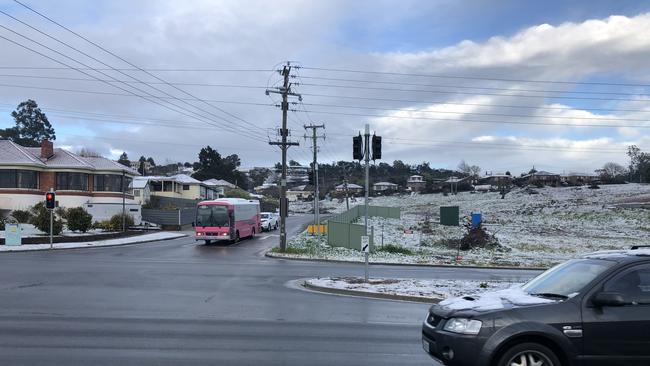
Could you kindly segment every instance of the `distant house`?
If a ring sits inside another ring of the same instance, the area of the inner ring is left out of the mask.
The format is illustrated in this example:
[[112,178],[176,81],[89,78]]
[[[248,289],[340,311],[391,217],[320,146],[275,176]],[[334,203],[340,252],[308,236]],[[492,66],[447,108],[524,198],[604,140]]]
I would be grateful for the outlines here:
[[289,202],[303,201],[309,199],[313,196],[313,192],[311,189],[307,189],[307,185],[301,185],[292,188],[286,191],[286,196]]
[[[219,191],[216,187],[206,184],[187,175],[181,174],[177,174],[172,176],[149,176],[137,178],[139,180],[146,180],[150,188],[150,195],[154,196],[192,200],[214,199],[219,198]],[[137,183],[140,185],[143,183]]]
[[25,147],[8,140],[0,140],[0,208],[5,210],[26,209],[44,200],[44,194],[51,189],[55,189],[60,207],[82,207],[86,204],[101,203],[113,204],[122,203],[123,197],[127,204],[134,204],[133,196],[126,191],[133,177],[139,175],[135,170],[103,157],[84,157],[60,148],[54,148],[53,142],[45,140],[40,147]]
[[479,178],[479,185],[484,186],[488,186],[492,189],[508,188],[512,186],[513,182],[513,178],[511,175],[501,174],[489,174],[491,175],[486,175]]
[[387,182],[378,182],[373,184],[373,191],[377,194],[388,194],[394,192],[398,190],[398,185],[393,183]]
[[148,179],[140,179],[143,177],[136,177],[132,182],[129,188],[133,195],[135,201],[142,205],[147,204],[150,200],[151,193]]
[[[351,183],[347,183],[347,191],[349,195],[353,196],[361,194],[364,192],[364,187],[361,186],[356,184]],[[335,187],[335,191],[339,193],[345,193],[346,189],[346,184],[340,184]]]
[[537,172],[522,176],[522,179],[529,184],[542,185],[549,185],[554,186],[560,183],[560,174],[551,173],[546,171],[539,171]]
[[425,181],[421,175],[413,175],[408,178],[407,182],[407,186],[411,192],[418,192],[422,191],[425,187],[426,186],[426,182]]
[[144,168],[144,172],[140,172],[140,164],[141,164],[139,160],[133,160],[135,161],[130,161],[130,165],[133,170],[137,171],[142,174],[142,173],[146,174],[146,173],[150,172],[152,167],[149,161],[144,161],[143,164]]
[[236,185],[229,182],[221,179],[217,179],[213,178],[214,179],[209,179],[202,182],[206,184],[215,187],[221,187],[233,189],[237,188],[237,186]]
[[561,175],[560,178],[561,182],[565,183],[569,185],[583,185],[592,183],[593,181],[597,179],[597,176],[594,174],[578,172],[569,172],[571,173]]

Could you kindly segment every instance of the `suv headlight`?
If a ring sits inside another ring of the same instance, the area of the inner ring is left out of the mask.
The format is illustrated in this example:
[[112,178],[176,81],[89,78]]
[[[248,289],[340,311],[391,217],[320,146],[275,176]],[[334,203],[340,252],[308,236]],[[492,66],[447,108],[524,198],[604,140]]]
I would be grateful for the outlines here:
[[450,318],[445,324],[443,329],[447,331],[461,334],[476,335],[479,333],[482,325],[482,321],[463,318]]

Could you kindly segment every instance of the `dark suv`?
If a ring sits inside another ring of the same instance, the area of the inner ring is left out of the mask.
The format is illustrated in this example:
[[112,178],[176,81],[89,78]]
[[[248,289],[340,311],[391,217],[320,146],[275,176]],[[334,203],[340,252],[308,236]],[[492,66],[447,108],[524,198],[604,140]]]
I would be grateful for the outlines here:
[[539,275],[521,287],[446,300],[431,307],[422,327],[422,341],[425,351],[438,361],[447,365],[505,366],[632,365],[650,365],[650,248],[634,247],[630,250],[598,252],[565,262]]

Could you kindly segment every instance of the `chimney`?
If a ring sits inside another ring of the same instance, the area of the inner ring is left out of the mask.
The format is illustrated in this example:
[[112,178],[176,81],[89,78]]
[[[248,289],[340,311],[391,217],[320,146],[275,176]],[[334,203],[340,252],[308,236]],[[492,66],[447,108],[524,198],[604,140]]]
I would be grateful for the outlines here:
[[53,144],[54,143],[50,141],[46,139],[42,141],[41,146],[41,152],[40,157],[43,159],[48,159],[54,155]]

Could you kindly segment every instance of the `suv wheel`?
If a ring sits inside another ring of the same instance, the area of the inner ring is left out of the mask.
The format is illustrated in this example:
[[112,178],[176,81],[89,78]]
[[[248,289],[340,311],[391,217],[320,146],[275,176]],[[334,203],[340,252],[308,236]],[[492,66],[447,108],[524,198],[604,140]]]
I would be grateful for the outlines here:
[[522,343],[512,347],[506,351],[500,359],[497,365],[500,366],[561,366],[561,364],[554,352],[547,347],[537,343]]

